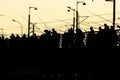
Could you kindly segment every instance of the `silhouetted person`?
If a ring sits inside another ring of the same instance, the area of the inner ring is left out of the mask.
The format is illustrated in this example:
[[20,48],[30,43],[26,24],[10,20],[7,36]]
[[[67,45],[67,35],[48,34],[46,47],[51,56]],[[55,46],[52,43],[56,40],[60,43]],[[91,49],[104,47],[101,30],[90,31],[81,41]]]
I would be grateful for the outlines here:
[[119,36],[117,34],[115,29],[113,29],[115,28],[111,26],[110,33],[110,38],[111,36],[110,41],[110,45],[113,49],[113,47],[117,47],[117,43],[119,40]]
[[58,32],[54,30],[56,29],[52,29],[51,36],[52,34],[52,46],[50,47],[55,48],[59,48],[60,36],[60,34],[56,33]]
[[65,32],[62,36],[62,48],[73,48],[74,46],[74,30],[73,32],[72,28],[67,31],[69,32]]
[[0,49],[5,48],[7,48],[6,40],[3,35],[2,37],[1,35],[0,40]]
[[101,29],[101,27],[99,27],[99,30],[97,34],[96,41],[96,47],[99,48],[112,48],[117,46],[117,42],[119,41],[119,37],[116,32],[114,28],[113,29],[112,25],[110,29],[109,26],[106,24],[104,24],[104,29]]
[[99,26],[99,30],[96,35],[96,40],[95,45],[96,43],[96,48],[103,48],[104,44],[103,46],[103,29],[100,27]]
[[106,24],[104,24],[103,35],[103,48],[107,48],[111,47],[111,38],[109,26]]
[[86,39],[86,46],[89,48],[95,48],[95,45],[96,35],[94,30],[93,27],[90,27],[90,33],[89,31]]
[[15,42],[16,48],[22,48],[22,47],[21,43],[22,45],[21,41],[21,37],[17,34],[15,38],[16,38],[16,44]]
[[77,29],[76,31],[75,38],[75,48],[84,48],[85,46],[84,42],[83,41],[85,37],[85,36],[81,29]]
[[10,36],[10,48],[15,48],[16,43],[16,39],[14,34],[12,33]]
[[40,47],[43,48],[53,48],[51,47],[52,45],[52,40],[51,31],[47,30],[44,30],[45,33],[41,35],[40,40]]
[[27,48],[28,46],[27,36],[24,34],[23,35],[21,38],[21,44],[22,48]]

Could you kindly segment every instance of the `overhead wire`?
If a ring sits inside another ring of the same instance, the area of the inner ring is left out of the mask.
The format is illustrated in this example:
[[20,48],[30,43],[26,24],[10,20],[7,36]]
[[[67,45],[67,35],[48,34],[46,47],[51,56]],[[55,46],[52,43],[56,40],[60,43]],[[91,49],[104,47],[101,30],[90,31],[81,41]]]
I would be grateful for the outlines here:
[[[107,21],[111,23],[113,23],[113,22],[107,19],[95,14],[95,13],[88,11],[87,12],[92,14],[98,17]],[[118,24],[115,23],[115,25],[119,26],[118,25]]]

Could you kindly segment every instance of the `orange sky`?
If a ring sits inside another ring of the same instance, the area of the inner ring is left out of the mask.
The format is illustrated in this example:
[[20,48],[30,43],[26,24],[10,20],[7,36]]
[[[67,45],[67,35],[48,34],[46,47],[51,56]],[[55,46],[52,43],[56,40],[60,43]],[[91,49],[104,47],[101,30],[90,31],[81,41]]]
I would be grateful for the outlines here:
[[[32,9],[31,12],[31,22],[36,23],[37,28],[36,33],[39,32],[39,33],[44,31],[44,29],[49,29],[54,28],[59,31],[59,32],[64,31],[71,27],[70,25],[72,24],[73,12],[67,12],[68,8],[66,7],[69,6],[75,9],[76,0],[0,0],[0,15],[4,15],[5,16],[0,16],[0,28],[3,28],[5,34],[7,35],[12,33],[19,34],[21,33],[21,26],[17,23],[12,21],[12,19],[14,19],[22,24],[23,28],[23,32],[27,34],[27,28],[28,12],[29,6],[36,7],[39,9],[36,11]],[[80,24],[82,29],[84,30],[88,30],[90,26],[92,26],[96,28],[98,28],[98,26],[103,25],[104,21],[105,22],[111,25],[111,23],[105,20],[105,19],[112,21],[112,2],[105,2],[105,0],[94,0],[94,2],[91,1],[93,0],[79,0],[77,1],[82,1],[86,2],[87,5],[84,6],[80,3],[78,7],[79,7],[79,12],[80,16],[90,16],[85,21]],[[120,6],[120,0],[116,0],[117,2],[116,14],[116,18],[120,17],[119,13],[120,11],[119,4]],[[86,17],[80,17],[81,22]],[[104,19],[103,19],[97,16],[94,15],[100,15],[102,16],[100,17],[106,18]],[[116,19],[116,23],[119,23],[120,20]],[[88,13],[91,12],[95,14]],[[107,15],[102,15],[100,14],[105,14]],[[64,20],[66,21],[61,21]],[[45,23],[48,22],[50,23]]]

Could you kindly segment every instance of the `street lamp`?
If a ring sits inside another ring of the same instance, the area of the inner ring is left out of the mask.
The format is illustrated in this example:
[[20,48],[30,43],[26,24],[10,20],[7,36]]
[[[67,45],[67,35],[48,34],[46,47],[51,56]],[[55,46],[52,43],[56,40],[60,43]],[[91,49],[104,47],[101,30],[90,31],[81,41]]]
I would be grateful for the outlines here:
[[[113,28],[115,28],[115,24],[116,12],[116,0],[104,0],[106,1],[113,2]],[[92,0],[92,1],[93,1],[94,0]]]
[[104,0],[106,1],[113,2],[113,28],[115,28],[115,24],[116,12],[116,0]]
[[77,0],[76,5],[76,31],[78,28],[78,5],[79,3],[83,3],[83,5],[85,5],[87,4],[83,1],[79,1]]
[[30,15],[31,11],[30,13],[31,9],[32,8],[35,10],[37,10],[37,8],[35,7],[30,7],[29,6],[29,10],[28,21],[28,37],[30,37]]
[[67,5],[68,11],[69,13],[71,9],[73,12],[73,30],[74,32],[75,24],[75,12],[76,10],[68,6]]
[[113,0],[113,28],[115,28],[115,24],[116,12],[116,0]]
[[19,23],[21,27],[21,38],[23,34],[23,27],[21,23],[20,22],[13,19],[11,20],[18,23]]

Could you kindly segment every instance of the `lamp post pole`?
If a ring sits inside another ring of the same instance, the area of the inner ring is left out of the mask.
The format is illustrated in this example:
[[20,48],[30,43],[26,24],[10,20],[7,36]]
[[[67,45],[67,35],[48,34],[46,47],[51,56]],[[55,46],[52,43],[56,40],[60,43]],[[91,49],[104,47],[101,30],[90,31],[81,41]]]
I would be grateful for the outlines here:
[[29,6],[29,10],[28,21],[28,39],[30,36],[30,8]]
[[68,7],[68,11],[69,13],[71,9],[73,12],[73,30],[74,32],[75,24],[75,12],[76,10],[68,6],[67,9]]
[[35,8],[33,9],[36,10],[38,9],[36,7],[29,7],[29,11],[28,18],[28,39],[30,36],[30,12],[31,14],[30,10],[31,12],[31,8]]
[[115,28],[115,24],[116,12],[116,0],[113,0],[113,28]]
[[83,5],[85,5],[87,4],[83,1],[79,1],[77,0],[76,5],[76,31],[78,29],[79,25],[78,24],[79,20],[78,16],[79,18],[78,13],[78,5],[79,3],[83,3]]
[[76,31],[78,28],[78,0],[77,0],[76,5]]
[[106,1],[113,2],[113,28],[115,28],[115,24],[116,12],[116,0],[104,0]]
[[21,38],[23,34],[23,27],[21,23],[20,22],[13,19],[11,20],[18,23],[19,23],[21,27]]

